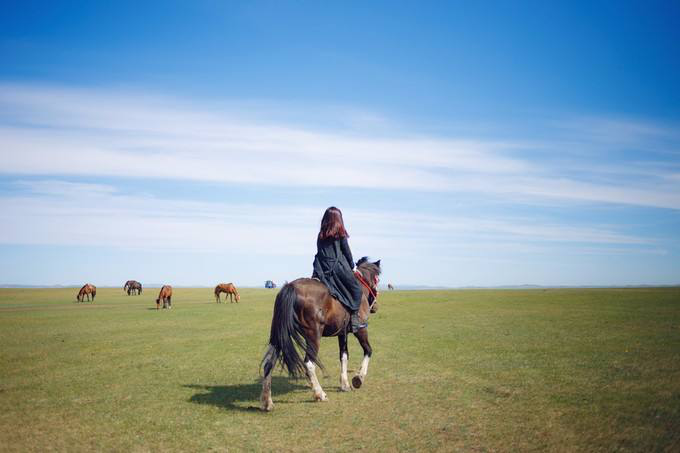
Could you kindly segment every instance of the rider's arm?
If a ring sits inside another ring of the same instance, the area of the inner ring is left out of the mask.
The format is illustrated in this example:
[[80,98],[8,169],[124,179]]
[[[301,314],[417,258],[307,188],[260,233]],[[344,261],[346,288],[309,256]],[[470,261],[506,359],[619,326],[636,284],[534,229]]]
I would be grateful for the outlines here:
[[355,264],[353,260],[352,254],[348,243],[347,238],[342,238],[340,241],[340,247],[343,254],[347,260],[351,268],[354,268]]

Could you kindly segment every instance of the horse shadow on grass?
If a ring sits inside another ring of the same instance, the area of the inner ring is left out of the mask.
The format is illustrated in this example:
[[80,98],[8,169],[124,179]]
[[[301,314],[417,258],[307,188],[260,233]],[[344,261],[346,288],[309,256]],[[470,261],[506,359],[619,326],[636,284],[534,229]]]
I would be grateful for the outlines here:
[[[188,401],[198,404],[207,404],[230,410],[248,412],[260,411],[259,400],[262,389],[262,384],[259,379],[250,384],[222,385],[216,386],[193,384],[184,385],[182,387],[201,390],[201,392],[193,395]],[[282,376],[272,376],[272,387],[276,387],[276,395],[279,395],[301,390],[309,390],[309,386],[303,385],[303,381],[298,381]],[[258,406],[243,406],[238,403],[256,401]]]

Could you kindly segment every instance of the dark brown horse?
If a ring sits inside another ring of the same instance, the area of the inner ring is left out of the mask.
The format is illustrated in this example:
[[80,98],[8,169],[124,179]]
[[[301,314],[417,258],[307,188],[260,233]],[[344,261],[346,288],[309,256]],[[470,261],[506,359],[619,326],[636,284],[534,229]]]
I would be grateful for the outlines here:
[[137,294],[138,295],[142,294],[142,284],[134,280],[130,280],[125,283],[124,289],[127,293],[129,295],[133,295]]
[[123,288],[124,292],[127,292],[129,296],[129,288],[130,284],[134,282],[134,280],[129,280],[127,281],[126,281]]
[[[341,371],[340,382],[342,392],[351,390],[347,375],[348,352],[347,341],[350,316],[347,310],[338,300],[331,296],[327,287],[316,279],[302,278],[285,285],[276,297],[268,347],[261,364],[264,369],[263,385],[261,397],[261,408],[266,411],[274,409],[271,394],[272,371],[279,361],[292,377],[308,376],[313,389],[315,401],[327,401],[327,396],[320,385],[315,372],[316,365],[321,366],[318,356],[321,337],[338,336]],[[377,287],[380,271],[380,260],[370,264],[367,258],[362,258],[357,264],[356,276],[362,286],[362,298],[359,314],[362,320],[366,321],[377,297]],[[362,347],[364,354],[360,370],[352,380],[352,385],[356,388],[361,387],[367,372],[372,350],[368,340],[368,329],[364,326],[354,334]],[[304,353],[304,360],[300,355],[298,348]]]
[[390,283],[389,282],[387,286],[388,290],[393,290],[395,289],[393,285]]
[[223,291],[225,294],[225,303],[228,294],[229,297],[232,304],[233,302],[234,295],[237,303],[239,302],[240,298],[238,291],[233,283],[221,283],[216,286],[214,292],[217,303],[221,303],[220,295]]
[[96,286],[86,283],[80,290],[77,296],[77,302],[84,302],[85,297],[87,296],[89,302],[91,297],[91,302],[95,302],[94,301],[96,294]]
[[161,300],[162,301],[164,309],[171,309],[172,307],[171,301],[172,295],[172,287],[169,285],[164,285],[160,290],[159,295],[156,301],[157,311],[160,307]]

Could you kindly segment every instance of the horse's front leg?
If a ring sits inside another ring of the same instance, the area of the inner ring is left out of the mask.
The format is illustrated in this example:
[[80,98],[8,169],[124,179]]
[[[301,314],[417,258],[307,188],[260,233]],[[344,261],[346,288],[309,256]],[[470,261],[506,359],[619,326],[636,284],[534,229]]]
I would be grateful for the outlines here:
[[351,389],[348,379],[348,357],[347,336],[344,332],[338,336],[339,347],[339,351],[341,367],[341,374],[340,379],[341,391],[350,391]]
[[356,332],[355,335],[359,341],[362,348],[364,352],[364,356],[361,365],[361,367],[357,375],[353,377],[352,381],[352,385],[356,388],[360,388],[367,374],[368,367],[369,363],[372,353],[372,349],[368,340],[367,328],[363,328]]

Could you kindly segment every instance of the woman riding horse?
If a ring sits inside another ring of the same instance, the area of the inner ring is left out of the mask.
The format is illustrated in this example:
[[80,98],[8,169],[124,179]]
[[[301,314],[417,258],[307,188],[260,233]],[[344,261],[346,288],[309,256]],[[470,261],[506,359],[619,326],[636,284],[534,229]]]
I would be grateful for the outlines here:
[[[293,377],[305,375],[309,378],[316,401],[327,401],[327,396],[316,377],[315,368],[321,365],[318,355],[321,337],[338,336],[341,367],[341,391],[351,391],[347,375],[348,355],[347,336],[350,331],[356,336],[363,350],[364,355],[359,372],[352,380],[352,386],[360,388],[367,373],[372,350],[368,340],[367,324],[361,324],[376,307],[378,277],[381,271],[379,260],[371,264],[365,256],[357,262],[356,273],[352,273],[353,262],[340,209],[331,206],[324,214],[317,240],[317,253],[314,263],[314,278],[301,278],[285,285],[276,297],[270,333],[269,345],[261,364],[264,369],[263,387],[261,397],[262,409],[268,411],[274,409],[271,394],[272,371],[279,361]],[[304,352],[304,360],[297,350]]]
[[319,280],[327,286],[332,296],[339,300],[351,314],[351,326],[352,332],[356,332],[362,327],[358,312],[361,301],[361,288],[352,271],[354,261],[347,239],[349,235],[345,228],[341,211],[335,207],[330,207],[324,212],[319,233],[317,239],[317,252],[313,265],[314,269],[313,277]]

